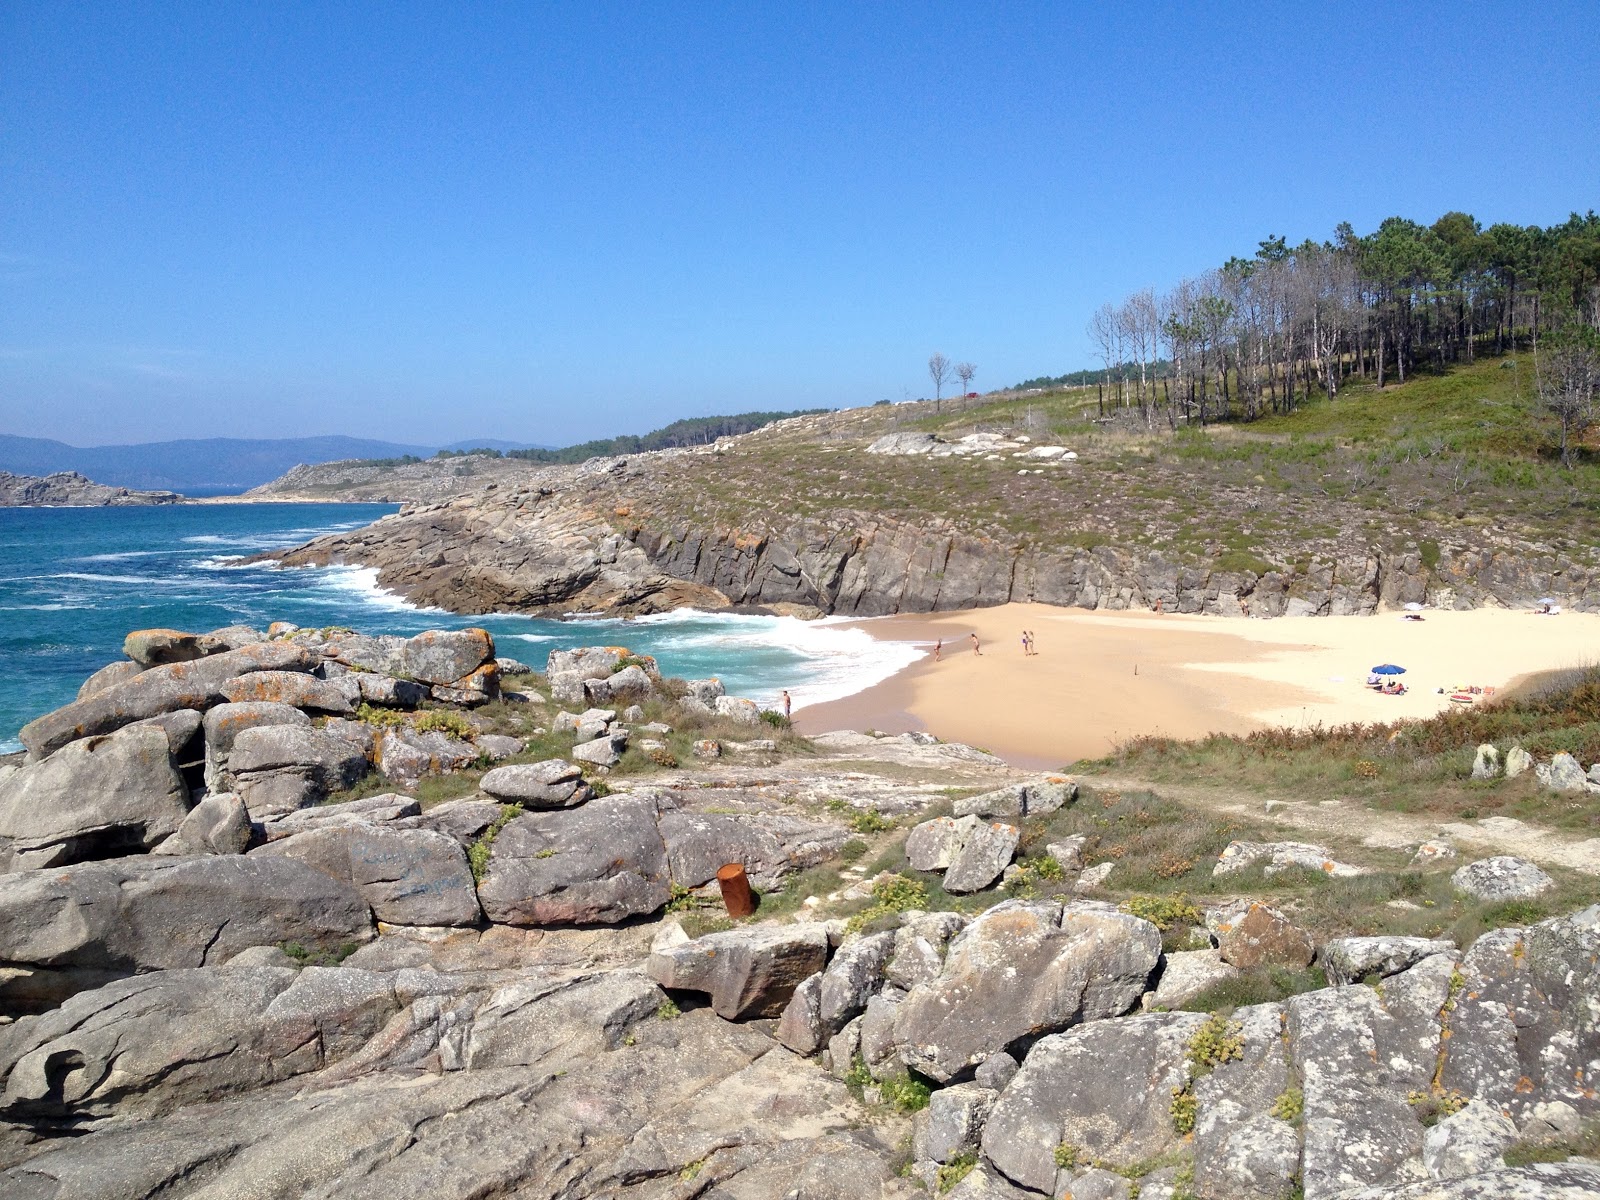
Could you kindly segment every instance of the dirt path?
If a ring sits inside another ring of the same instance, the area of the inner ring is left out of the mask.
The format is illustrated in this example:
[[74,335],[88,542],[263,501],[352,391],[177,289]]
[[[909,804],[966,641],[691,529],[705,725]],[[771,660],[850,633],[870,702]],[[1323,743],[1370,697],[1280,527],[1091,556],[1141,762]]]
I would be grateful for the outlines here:
[[[1258,792],[1243,794],[1228,788],[1209,785],[1160,783],[1131,777],[1099,774],[1082,777],[1088,786],[1126,791],[1147,790],[1188,805],[1275,825],[1289,833],[1339,838],[1374,848],[1403,849],[1440,838],[1454,844],[1463,855],[1503,853],[1600,877],[1600,837],[1582,838],[1566,832],[1540,828],[1512,818],[1494,816],[1472,821],[1444,821],[1435,817],[1380,811],[1357,803],[1335,800],[1319,802],[1292,801]],[[1269,813],[1264,806],[1277,800]]]

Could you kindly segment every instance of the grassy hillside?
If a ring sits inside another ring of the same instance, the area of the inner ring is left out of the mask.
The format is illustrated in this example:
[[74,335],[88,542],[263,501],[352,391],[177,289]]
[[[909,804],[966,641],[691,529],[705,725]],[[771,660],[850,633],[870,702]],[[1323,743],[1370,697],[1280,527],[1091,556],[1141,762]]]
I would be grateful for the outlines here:
[[[945,404],[879,406],[786,423],[747,438],[720,459],[719,469],[670,479],[637,512],[675,513],[749,527],[845,509],[912,519],[951,518],[965,529],[1006,542],[1066,548],[1112,543],[1156,549],[1180,560],[1207,560],[1226,569],[1265,570],[1363,546],[1416,544],[1426,558],[1437,541],[1473,531],[1537,544],[1592,564],[1600,536],[1600,464],[1592,453],[1569,472],[1551,457],[1549,427],[1531,395],[1531,362],[1495,358],[1380,390],[1358,381],[1332,401],[1314,400],[1296,413],[1240,426],[1148,430],[1129,409],[1101,420],[1094,388]],[[1018,460],[864,456],[866,441],[894,430],[926,430],[950,439],[981,430],[1017,432],[1078,451],[1077,462],[1022,476]]]

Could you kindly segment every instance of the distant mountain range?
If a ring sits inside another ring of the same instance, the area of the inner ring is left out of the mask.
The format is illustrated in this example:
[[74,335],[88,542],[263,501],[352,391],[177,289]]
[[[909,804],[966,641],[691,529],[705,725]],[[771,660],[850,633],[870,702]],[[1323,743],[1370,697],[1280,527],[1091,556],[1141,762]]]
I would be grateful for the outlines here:
[[117,446],[77,447],[58,441],[0,434],[0,471],[39,477],[62,471],[77,471],[97,483],[140,489],[165,489],[191,494],[243,491],[275,479],[299,464],[317,464],[346,459],[398,458],[407,455],[429,458],[440,449],[491,448],[501,450],[541,448],[522,443],[490,439],[467,439],[445,447],[428,447],[341,436],[270,439],[190,439]]

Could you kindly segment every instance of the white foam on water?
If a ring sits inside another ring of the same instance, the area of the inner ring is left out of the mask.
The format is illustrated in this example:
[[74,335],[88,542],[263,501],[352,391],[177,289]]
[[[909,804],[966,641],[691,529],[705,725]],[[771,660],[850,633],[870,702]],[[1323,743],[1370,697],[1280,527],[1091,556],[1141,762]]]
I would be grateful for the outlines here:
[[235,540],[226,536],[210,534],[186,536],[180,539],[184,543],[207,545],[227,544]]
[[514,634],[508,636],[514,639],[532,643],[539,643],[550,642],[556,640],[553,636],[549,635],[531,634]]
[[90,563],[119,561],[136,558],[159,556],[169,554],[168,550],[143,550],[96,554],[78,557],[66,561]]
[[352,594],[365,603],[380,610],[395,612],[434,614],[457,616],[440,607],[416,605],[398,594],[378,585],[378,568],[338,565],[308,568],[321,573],[316,586],[332,588],[337,591]]
[[12,739],[13,740],[0,741],[0,754],[11,754],[21,752],[25,749],[24,745],[18,740]]
[[29,578],[62,579],[98,583],[108,583],[154,585],[170,584],[173,580],[157,577],[69,572]]

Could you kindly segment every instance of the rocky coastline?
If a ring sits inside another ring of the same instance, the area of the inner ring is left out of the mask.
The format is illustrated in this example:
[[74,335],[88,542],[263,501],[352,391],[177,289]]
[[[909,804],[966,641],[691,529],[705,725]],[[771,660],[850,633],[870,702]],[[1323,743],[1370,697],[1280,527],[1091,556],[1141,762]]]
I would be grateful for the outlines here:
[[[1371,869],[1324,846],[1233,837],[1209,871],[1226,888],[1197,906],[1111,899],[1122,851],[1051,823],[1119,812],[1129,799],[1065,776],[1020,773],[987,753],[922,735],[835,733],[804,741],[714,680],[663,680],[652,661],[617,647],[552,652],[541,674],[501,656],[482,629],[390,637],[278,627],[138,631],[71,703],[24,728],[25,760],[0,769],[0,1187],[15,1197],[405,1196],[783,1200],[934,1195],[980,1198],[1559,1198],[1595,1195],[1600,1164],[1586,1156],[1600,1111],[1600,905],[1500,926],[1475,938],[1314,935],[1293,910],[1253,893],[1277,871],[1358,880]],[[1454,867],[1447,844],[1417,849],[1415,873],[1512,917],[1558,884],[1534,864],[1501,856]],[[1312,970],[1325,982],[1276,1000],[1184,1011],[1209,989],[1259,972]],[[750,917],[727,876],[755,889]]]
[[0,507],[90,507],[163,505],[181,503],[186,498],[176,492],[155,490],[142,491],[121,487],[98,484],[77,472],[65,471],[39,477],[0,472]]
[[[909,474],[897,487],[927,489],[925,504],[943,504],[943,494],[987,470],[994,479],[981,483],[1006,503],[1007,488],[1032,488],[1034,475],[1063,478],[1087,466],[1069,451],[983,434],[950,444],[926,434],[867,437],[837,415],[790,420],[706,447],[590,461],[578,467],[521,467],[491,459],[494,481],[432,479],[427,497],[364,529],[322,537],[274,558],[290,566],[341,563],[377,568],[380,584],[414,602],[466,613],[516,611],[551,617],[587,612],[640,616],[686,605],[704,608],[747,607],[794,614],[868,616],[949,611],[1015,602],[1113,610],[1160,607],[1167,612],[1260,617],[1368,614],[1414,602],[1437,608],[1524,607],[1549,596],[1571,611],[1600,611],[1600,573],[1573,554],[1476,524],[1393,523],[1379,536],[1357,523],[1368,515],[1352,511],[1337,532],[1279,546],[1271,563],[1228,554],[1182,555],[1136,540],[1068,527],[1020,535],[935,511],[908,511],[903,503],[869,508],[820,496],[808,505],[783,503],[783,462],[827,458],[842,480],[868,480],[891,469]],[[751,494],[770,475],[778,496]],[[1241,506],[1259,506],[1259,497],[1240,495]],[[1061,523],[1083,517],[1062,509]],[[716,499],[736,491],[737,504]]]

